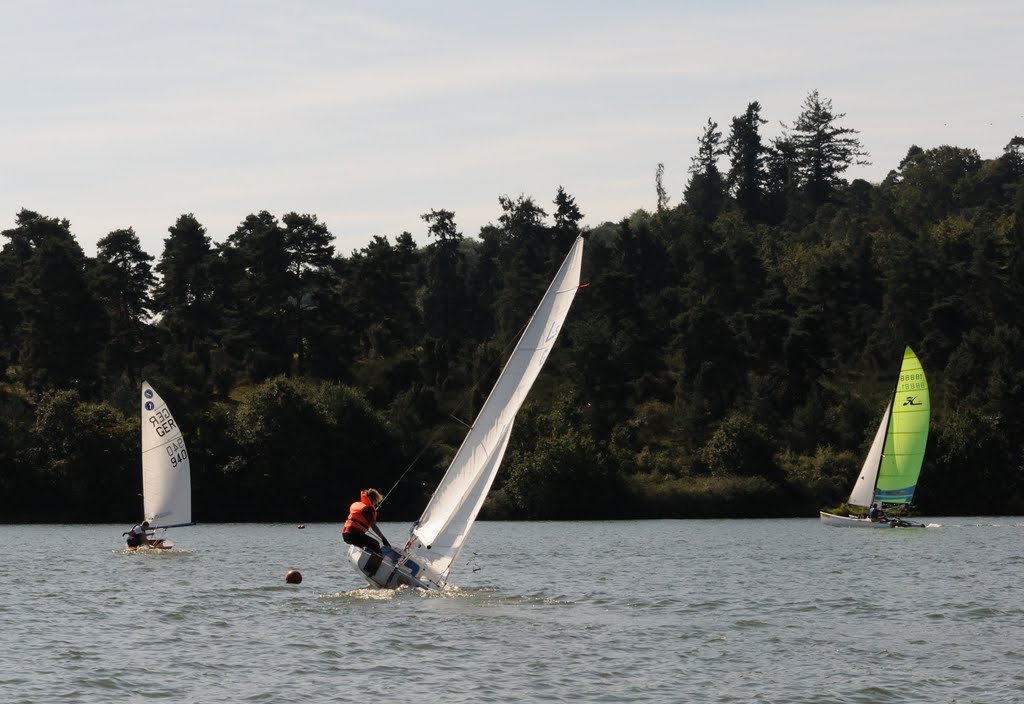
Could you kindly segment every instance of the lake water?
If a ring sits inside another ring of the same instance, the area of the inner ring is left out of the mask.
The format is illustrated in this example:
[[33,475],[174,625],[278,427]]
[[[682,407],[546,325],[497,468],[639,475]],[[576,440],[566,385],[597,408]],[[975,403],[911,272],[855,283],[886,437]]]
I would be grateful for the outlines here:
[[[1024,702],[1024,518],[953,518],[929,519],[942,527],[920,530],[862,530],[825,527],[816,519],[542,523],[478,522],[445,593],[367,590],[344,556],[338,525],[228,524],[173,529],[175,551],[130,554],[122,548],[122,526],[0,526],[0,702],[308,702],[393,700],[439,702],[957,702]],[[407,532],[408,524],[381,524],[396,544]],[[288,569],[301,570],[301,585],[285,584]]]

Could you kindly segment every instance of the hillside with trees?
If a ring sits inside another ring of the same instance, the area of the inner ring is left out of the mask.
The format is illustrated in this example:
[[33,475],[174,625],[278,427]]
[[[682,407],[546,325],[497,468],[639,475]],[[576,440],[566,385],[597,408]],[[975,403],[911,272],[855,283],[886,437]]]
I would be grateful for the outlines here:
[[[765,139],[761,104],[752,102],[726,125],[707,119],[682,194],[667,193],[662,165],[652,170],[652,207],[585,231],[584,282],[554,351],[523,408],[483,517],[536,519],[809,516],[846,498],[892,390],[906,344],[923,362],[932,394],[931,432],[915,504],[924,514],[1024,514],[1024,348],[1024,138],[1012,136],[999,158],[984,159],[970,146],[911,147],[880,184],[844,178],[848,169],[869,159],[868,151],[828,100],[813,90],[780,138]],[[361,487],[391,489],[385,520],[413,520],[442,475],[534,307],[577,234],[586,208],[561,187],[550,202],[523,195],[497,197],[496,220],[467,238],[452,211],[436,209],[422,215],[422,247],[410,232],[376,236],[360,250],[338,253],[328,226],[312,214],[249,213],[219,243],[191,213],[170,224],[161,253],[146,253],[131,226],[107,234],[87,257],[65,218],[22,209],[0,236],[0,521],[132,521],[141,515],[138,390],[143,378],[160,391],[184,431],[192,466],[196,521],[338,521]]]

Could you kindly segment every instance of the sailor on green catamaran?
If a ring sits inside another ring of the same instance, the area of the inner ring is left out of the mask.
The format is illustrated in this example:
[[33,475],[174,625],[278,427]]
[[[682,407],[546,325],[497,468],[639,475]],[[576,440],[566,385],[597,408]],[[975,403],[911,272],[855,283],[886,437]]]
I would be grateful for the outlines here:
[[[930,416],[930,400],[927,382],[922,364],[909,346],[905,348],[898,379],[857,479],[846,503],[850,506],[869,508],[867,519],[856,514],[837,515],[829,511],[820,511],[822,523],[833,526],[892,527],[925,527],[905,520],[901,516],[913,499],[927,445]],[[881,510],[886,505],[894,512],[892,516],[885,515]]]

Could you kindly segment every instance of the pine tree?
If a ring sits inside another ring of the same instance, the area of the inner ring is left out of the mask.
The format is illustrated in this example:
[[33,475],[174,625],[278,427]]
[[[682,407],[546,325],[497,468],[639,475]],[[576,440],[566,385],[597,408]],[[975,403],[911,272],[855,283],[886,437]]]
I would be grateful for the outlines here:
[[703,220],[709,222],[715,219],[724,206],[726,193],[725,180],[717,166],[718,159],[727,152],[722,143],[722,132],[718,130],[718,124],[709,118],[703,134],[698,138],[698,150],[692,161],[689,171],[691,176],[684,193],[684,200],[688,207]]
[[573,196],[570,195],[559,185],[554,202],[556,209],[554,214],[553,241],[553,250],[551,254],[552,259],[560,261],[580,233],[579,222],[583,219],[583,215],[577,205]]
[[200,224],[193,214],[189,213],[178,217],[174,225],[168,228],[169,237],[164,240],[164,250],[155,268],[160,277],[153,296],[154,311],[160,315],[159,326],[170,334],[170,348],[167,353],[196,361],[199,375],[204,383],[211,371],[210,351],[213,345],[212,336],[217,323],[213,297],[214,292],[212,267],[216,256],[204,226]]
[[766,174],[767,147],[763,144],[759,131],[760,126],[768,121],[760,117],[761,105],[756,101],[748,104],[744,115],[733,118],[730,134],[726,143],[726,150],[730,158],[731,165],[727,177],[727,184],[741,213],[749,221],[758,220],[763,216]]
[[663,177],[664,179],[664,163],[657,163],[655,182],[657,199],[657,212],[661,213],[667,210],[670,199],[664,186]]
[[46,217],[23,208],[18,214],[16,227],[0,233],[10,240],[0,253],[0,271],[6,295],[13,312],[14,342],[21,380],[37,388],[51,386],[89,388],[98,380],[96,361],[103,331],[103,314],[88,286],[86,279],[87,259],[71,232],[69,220]]
[[125,373],[133,387],[138,383],[137,373],[146,352],[144,342],[149,336],[144,333],[153,307],[150,291],[155,281],[151,264],[153,257],[142,250],[139,239],[131,227],[111,232],[97,243],[97,256],[90,272],[90,282],[97,299],[105,311],[109,327],[104,356],[108,377]]
[[791,138],[796,150],[801,181],[814,205],[820,205],[831,200],[837,186],[844,182],[841,176],[850,166],[870,164],[863,158],[869,156],[858,138],[852,136],[858,134],[857,130],[837,126],[836,122],[844,118],[846,113],[834,114],[831,100],[821,98],[817,90],[813,90],[805,99],[803,110],[792,127],[793,132]]

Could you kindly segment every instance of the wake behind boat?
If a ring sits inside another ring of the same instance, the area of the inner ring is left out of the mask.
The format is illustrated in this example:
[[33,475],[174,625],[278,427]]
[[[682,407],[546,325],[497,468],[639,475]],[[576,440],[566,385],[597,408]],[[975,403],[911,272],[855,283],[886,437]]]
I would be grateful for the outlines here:
[[167,539],[155,539],[148,537],[156,530],[164,531],[169,528],[192,525],[190,463],[181,430],[171,414],[166,404],[149,383],[144,381],[141,388],[141,449],[143,484],[143,508],[145,520],[149,525],[144,526],[149,542],[134,547],[141,548],[170,549],[175,544]]
[[442,589],[496,476],[508,444],[516,414],[540,371],[561,329],[580,284],[583,238],[578,237],[538,306],[452,462],[421,516],[412,527],[408,541],[401,551],[384,547],[381,561],[356,545],[349,548],[349,557],[355,568],[376,588],[394,588],[406,585],[430,589]]
[[[847,501],[848,505],[862,507],[892,507],[902,510],[911,503],[917,484],[927,442],[930,417],[930,400],[926,377],[918,359],[909,346],[905,350],[899,378],[858,478]],[[909,521],[897,516],[870,518],[853,515],[839,515],[821,510],[819,519],[826,525],[841,527],[889,528],[900,527],[924,528],[924,524]]]

